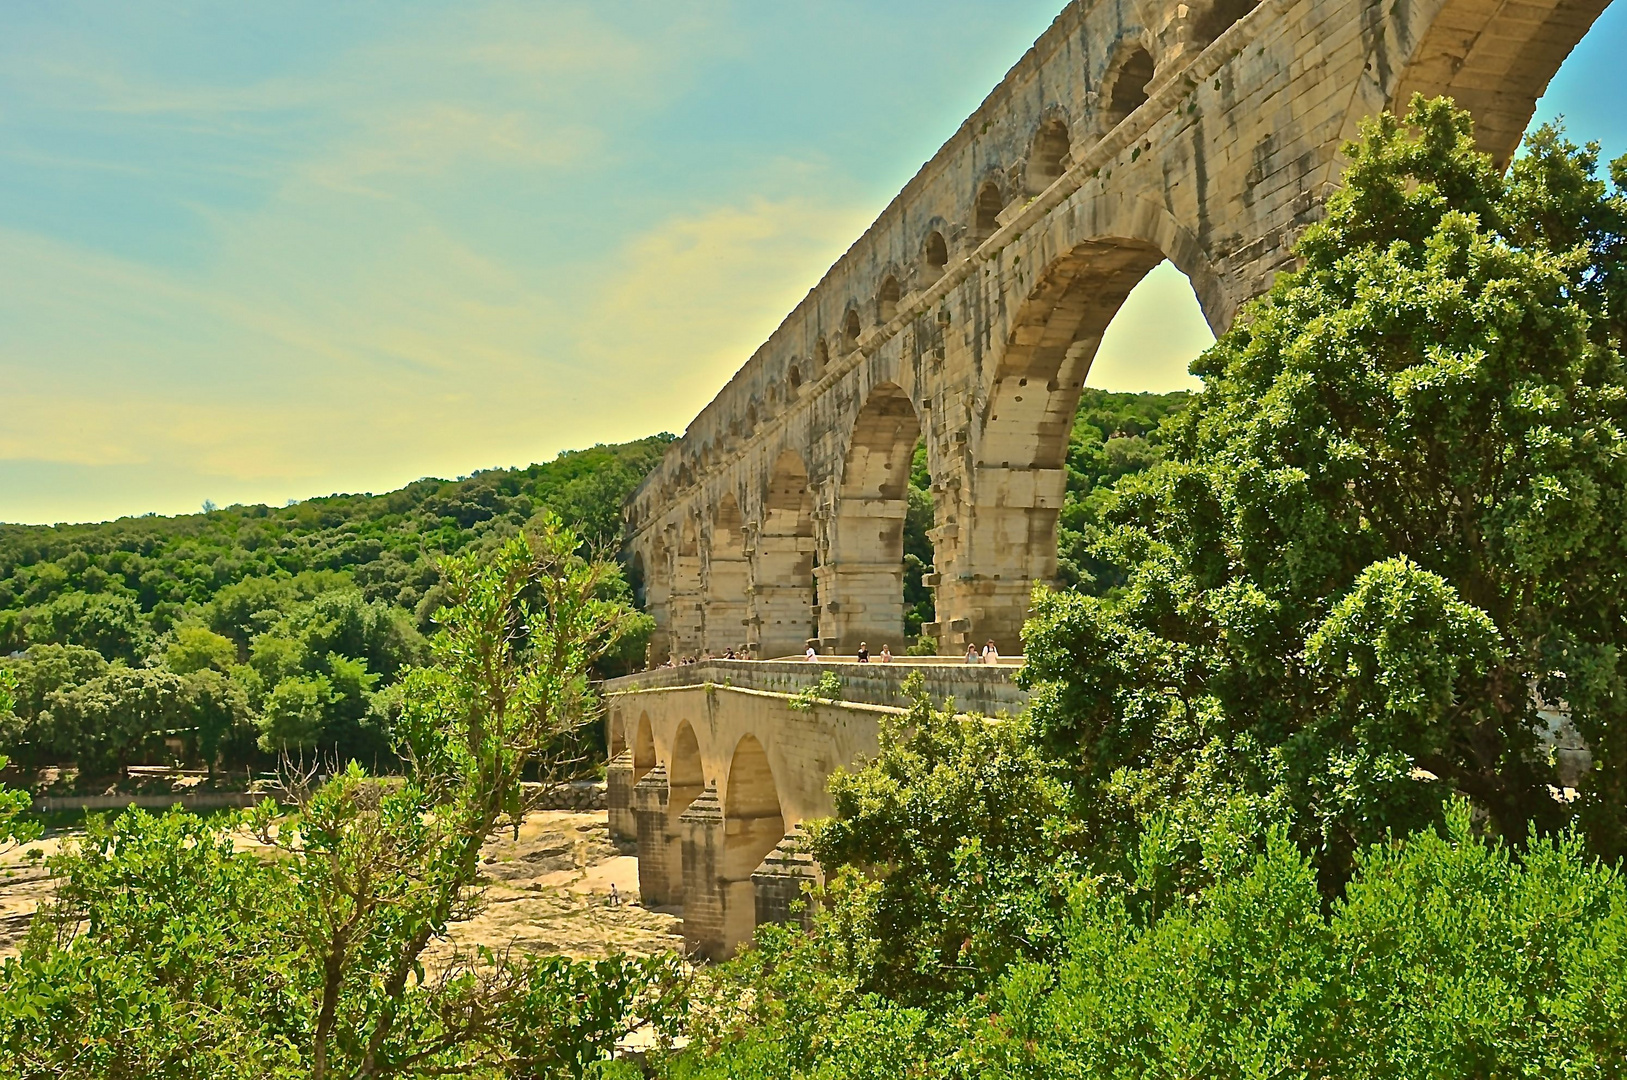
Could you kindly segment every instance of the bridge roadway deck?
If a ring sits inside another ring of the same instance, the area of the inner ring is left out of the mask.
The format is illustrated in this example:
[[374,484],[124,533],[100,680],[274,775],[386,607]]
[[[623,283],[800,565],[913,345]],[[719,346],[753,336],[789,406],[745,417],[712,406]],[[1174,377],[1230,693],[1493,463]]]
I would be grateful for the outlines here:
[[958,711],[992,716],[1017,714],[1027,705],[1028,694],[1017,685],[1016,676],[1022,665],[1022,657],[1005,658],[997,665],[970,664],[953,658],[899,657],[888,663],[860,663],[845,657],[822,657],[817,663],[800,660],[749,661],[714,659],[671,667],[661,667],[606,681],[602,691],[608,696],[709,684],[791,695],[818,683],[825,674],[835,674],[841,684],[841,700],[890,707],[908,707],[903,685],[912,673],[921,673],[928,698],[938,707],[951,700]]
[[[829,776],[877,753],[883,720],[902,715],[909,704],[903,684],[918,672],[934,705],[952,701],[957,712],[1013,716],[1025,707],[1028,695],[1016,684],[1020,658],[989,666],[922,657],[866,665],[833,656],[817,662],[712,660],[644,672],[606,681],[607,796],[612,834],[637,842],[641,901],[650,906],[682,907],[685,933],[697,953],[712,957],[729,956],[762,922],[792,919],[805,882],[819,874],[800,842],[800,823],[830,815]],[[798,694],[833,673],[841,685],[834,700],[799,701]]]

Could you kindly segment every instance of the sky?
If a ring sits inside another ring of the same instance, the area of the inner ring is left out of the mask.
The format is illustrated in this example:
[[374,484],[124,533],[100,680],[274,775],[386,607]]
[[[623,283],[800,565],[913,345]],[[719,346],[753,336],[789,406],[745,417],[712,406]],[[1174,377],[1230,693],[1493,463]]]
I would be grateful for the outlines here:
[[[621,1],[385,0],[244,2],[0,1],[0,521],[37,523],[194,511],[203,503],[281,503],[334,492],[388,491],[414,479],[548,460],[561,450],[682,429],[1015,62],[1060,9],[1060,0]],[[1166,263],[1139,286],[1110,329],[1088,381],[1111,390],[1164,390],[1193,385],[1185,366],[1211,340],[1185,279]],[[1539,120],[1565,113],[1574,133],[1627,152],[1620,51],[1627,42],[1627,7],[1609,10],[1563,68],[1539,107]]]

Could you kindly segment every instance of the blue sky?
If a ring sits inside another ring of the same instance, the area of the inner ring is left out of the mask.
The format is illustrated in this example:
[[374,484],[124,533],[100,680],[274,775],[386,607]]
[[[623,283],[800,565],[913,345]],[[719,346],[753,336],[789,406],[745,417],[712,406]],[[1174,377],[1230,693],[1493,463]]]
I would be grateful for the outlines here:
[[[96,520],[121,514],[393,488],[418,477],[545,460],[562,449],[682,428],[1050,22],[1060,0],[820,0],[816,3],[507,2],[133,3],[15,0],[0,6],[0,521]],[[1185,386],[1187,360],[1209,340],[1183,278],[1166,266],[1143,283],[1110,331],[1090,382],[1118,390]],[[1620,106],[1627,11],[1609,11],[1558,76],[1538,115],[1568,114],[1573,132],[1627,151]]]

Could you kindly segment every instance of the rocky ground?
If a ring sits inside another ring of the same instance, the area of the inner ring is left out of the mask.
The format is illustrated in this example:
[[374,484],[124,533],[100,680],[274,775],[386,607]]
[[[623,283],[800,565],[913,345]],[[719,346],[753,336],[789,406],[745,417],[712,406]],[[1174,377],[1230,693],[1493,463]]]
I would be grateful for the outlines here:
[[[677,914],[639,906],[636,858],[617,849],[609,837],[606,812],[539,811],[528,816],[516,841],[508,832],[487,846],[482,864],[489,881],[483,911],[473,920],[455,927],[451,941],[438,948],[443,953],[455,945],[484,944],[492,948],[596,958],[617,952],[644,954],[683,948]],[[0,853],[0,959],[16,953],[35,907],[50,894],[51,884],[42,860],[75,838],[70,830]],[[612,886],[621,903],[612,903]]]

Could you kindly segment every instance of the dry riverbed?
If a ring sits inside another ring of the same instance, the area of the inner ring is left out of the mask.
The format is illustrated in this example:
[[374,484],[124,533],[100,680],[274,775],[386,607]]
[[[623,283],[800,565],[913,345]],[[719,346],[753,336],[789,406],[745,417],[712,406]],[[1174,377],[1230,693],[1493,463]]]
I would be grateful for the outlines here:
[[[590,960],[618,952],[641,954],[683,949],[676,914],[639,906],[636,859],[618,850],[609,839],[606,812],[540,811],[527,816],[516,841],[508,831],[486,846],[481,867],[488,880],[484,909],[476,918],[453,929],[452,943],[538,953],[557,953]],[[0,853],[0,959],[15,954],[27,929],[28,920],[53,887],[43,863],[29,859],[30,849],[48,856],[76,838],[69,831]],[[244,849],[259,846],[245,835],[239,839]],[[612,885],[622,903],[612,906]]]

